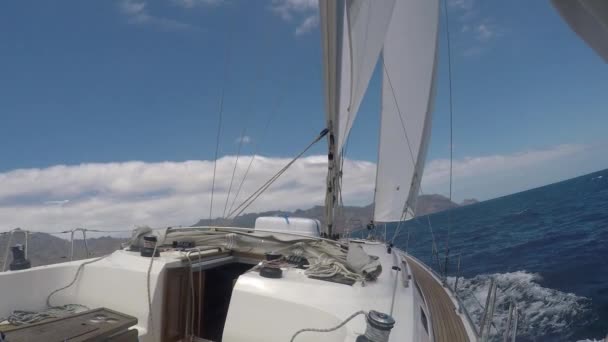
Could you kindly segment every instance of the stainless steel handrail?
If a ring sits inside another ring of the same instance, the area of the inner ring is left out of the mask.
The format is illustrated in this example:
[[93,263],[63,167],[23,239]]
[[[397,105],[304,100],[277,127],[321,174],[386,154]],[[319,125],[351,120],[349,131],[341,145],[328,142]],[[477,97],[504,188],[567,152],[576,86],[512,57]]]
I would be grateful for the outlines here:
[[85,250],[86,258],[90,257],[90,255],[87,242],[86,233],[87,229],[83,228],[76,228],[69,231],[71,232],[70,245],[70,261],[73,261],[74,253],[74,233],[78,231],[82,232]]
[[497,288],[494,279],[491,279],[490,286],[488,290],[488,294],[486,299],[486,303],[484,311],[480,325],[479,336],[480,342],[487,342],[489,338],[492,321],[496,300],[496,292]]
[[507,325],[503,337],[503,342],[509,342],[509,337],[511,338],[511,342],[515,342],[516,341],[519,316],[518,308],[515,302],[511,301],[509,307],[509,312],[508,316]]

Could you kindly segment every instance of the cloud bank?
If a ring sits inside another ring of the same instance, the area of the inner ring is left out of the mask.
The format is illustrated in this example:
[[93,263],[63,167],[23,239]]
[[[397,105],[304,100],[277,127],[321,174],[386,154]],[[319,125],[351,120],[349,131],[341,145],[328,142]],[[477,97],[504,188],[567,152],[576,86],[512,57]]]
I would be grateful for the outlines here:
[[[201,218],[208,218],[213,177],[213,161],[160,162],[156,163],[134,161],[119,163],[96,163],[76,165],[60,165],[39,169],[21,169],[0,173],[0,232],[17,227],[39,231],[54,231],[79,227],[107,230],[127,229],[144,224],[157,227],[193,224]],[[590,147],[582,145],[560,145],[549,149],[528,151],[512,154],[469,157],[454,161],[453,170],[456,199],[470,197],[485,199],[519,191],[577,175],[575,169],[561,168],[571,173],[548,172],[558,164],[565,165],[573,158],[587,155]],[[326,156],[308,156],[299,160],[249,208],[248,212],[279,209],[290,210],[323,204],[326,169]],[[212,217],[217,217],[235,207],[288,162],[290,158],[241,156],[236,171],[232,197],[252,157],[256,159],[238,198],[226,198],[236,157],[226,156],[218,159]],[[345,164],[343,197],[347,204],[364,205],[372,202],[375,178],[375,162],[347,160]],[[423,192],[428,193],[447,193],[449,160],[438,159],[428,162],[423,179]]]

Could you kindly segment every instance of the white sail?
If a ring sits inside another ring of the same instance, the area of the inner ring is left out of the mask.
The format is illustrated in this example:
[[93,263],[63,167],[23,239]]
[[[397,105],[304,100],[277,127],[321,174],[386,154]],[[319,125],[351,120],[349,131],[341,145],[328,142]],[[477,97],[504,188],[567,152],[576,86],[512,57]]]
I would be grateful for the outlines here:
[[401,0],[396,3],[383,48],[383,74],[381,126],[375,199],[374,220],[378,222],[391,222],[410,218],[414,215],[415,206],[423,171],[430,134],[432,105],[434,94],[434,79],[436,63],[439,8],[439,0]]
[[337,144],[338,152],[343,148],[358,111],[360,105],[366,91],[381,51],[388,27],[392,16],[395,0],[372,1],[368,0],[346,0],[343,36],[342,41],[342,53],[340,79],[339,106],[338,110],[339,116],[338,124]]
[[385,0],[381,1],[361,0],[331,1],[319,1],[323,50],[326,118],[329,135],[328,144],[329,154],[327,188],[325,205],[326,209],[327,231],[331,234],[333,223],[333,210],[336,206],[339,190],[339,180],[341,161],[341,151],[348,135],[378,59],[391,18],[395,0]]
[[552,0],[553,4],[564,19],[577,34],[604,59],[608,63],[608,1],[602,0]]

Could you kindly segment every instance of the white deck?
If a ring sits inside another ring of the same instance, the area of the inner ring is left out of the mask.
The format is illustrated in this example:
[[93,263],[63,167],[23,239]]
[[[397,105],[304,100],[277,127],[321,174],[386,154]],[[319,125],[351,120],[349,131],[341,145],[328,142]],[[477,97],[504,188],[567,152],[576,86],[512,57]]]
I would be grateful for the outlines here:
[[[378,279],[363,286],[360,282],[351,286],[308,278],[301,269],[285,268],[281,279],[265,279],[253,270],[240,276],[234,287],[224,331],[223,341],[230,342],[253,341],[288,341],[296,331],[305,328],[328,328],[336,325],[355,312],[362,310],[375,310],[389,314],[396,277],[397,283],[393,316],[396,324],[391,333],[390,341],[432,341],[421,323],[421,307],[430,318],[426,305],[411,282],[406,288],[403,283],[403,275],[391,269],[393,265],[402,266],[400,253],[394,248],[392,254],[388,254],[384,245],[375,242],[362,245],[368,254],[378,256],[383,269]],[[147,273],[151,258],[145,258],[134,252],[116,251],[111,255],[97,262],[85,266],[83,272],[73,287],[54,295],[52,305],[81,304],[91,308],[105,307],[137,317],[140,341],[153,342],[160,341],[164,283],[164,271],[168,268],[182,265],[183,252],[167,252],[155,259],[150,275],[150,288],[152,295],[152,318],[149,310],[147,292]],[[66,285],[72,280],[78,267],[84,261],[77,261],[17,271],[0,273],[0,317],[5,317],[14,310],[40,310],[45,308],[46,298],[50,292]],[[364,316],[359,316],[335,332],[323,334],[308,332],[299,335],[296,341],[355,341],[356,337],[365,332],[366,324]]]
[[[379,256],[384,269],[376,282],[367,282],[365,287],[358,283],[351,286],[308,278],[300,269],[288,269],[281,279],[267,279],[254,272],[248,272],[240,277],[234,289],[224,335],[224,341],[288,341],[296,331],[305,328],[328,328],[334,326],[352,314],[360,310],[375,310],[389,314],[396,273],[391,268],[394,263],[393,256],[387,253],[384,244],[364,245],[367,254]],[[391,341],[424,341],[423,337],[414,339],[414,298],[412,294],[412,287],[405,288],[399,279],[396,295],[394,314],[396,324],[391,333]],[[357,336],[364,333],[366,325],[364,316],[359,316],[336,332],[320,334],[312,332],[299,335],[296,341],[355,341]],[[259,327],[268,327],[268,329],[259,329]]]

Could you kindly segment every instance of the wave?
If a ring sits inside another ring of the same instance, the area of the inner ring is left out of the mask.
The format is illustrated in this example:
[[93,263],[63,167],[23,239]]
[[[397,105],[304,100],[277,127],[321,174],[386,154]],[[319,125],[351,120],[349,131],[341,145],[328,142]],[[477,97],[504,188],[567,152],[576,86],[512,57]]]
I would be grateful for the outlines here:
[[501,217],[501,221],[504,223],[508,223],[525,222],[531,220],[535,220],[541,217],[541,213],[529,208],[527,208],[522,210],[509,213]]
[[[497,296],[494,318],[493,340],[500,341],[500,335],[505,331],[508,314],[509,304],[513,301],[517,304],[519,312],[518,335],[518,342],[521,338],[533,340],[548,338],[552,341],[558,336],[568,342],[571,326],[590,322],[594,319],[591,308],[591,301],[587,298],[541,286],[542,277],[538,274],[524,271],[478,275],[472,278],[460,278],[458,285],[458,291],[474,322],[479,325],[491,279],[495,280],[497,287]],[[455,278],[451,277],[449,281],[453,284]]]

